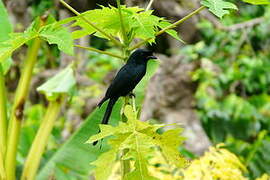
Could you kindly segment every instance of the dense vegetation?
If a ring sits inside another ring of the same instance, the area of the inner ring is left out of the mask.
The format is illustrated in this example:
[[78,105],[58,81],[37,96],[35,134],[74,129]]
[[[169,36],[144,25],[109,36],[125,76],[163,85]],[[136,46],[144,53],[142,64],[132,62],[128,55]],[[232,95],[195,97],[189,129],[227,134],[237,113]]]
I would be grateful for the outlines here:
[[[206,0],[200,1],[201,6],[175,22],[171,22],[165,18],[157,16],[151,8],[152,0],[145,9],[138,7],[130,7],[120,4],[120,0],[115,1],[114,6],[106,4],[100,5],[95,9],[79,13],[64,1],[60,0],[63,9],[56,8],[53,1],[34,1],[29,5],[32,23],[24,27],[12,23],[5,6],[9,1],[0,2],[0,179],[88,179],[93,175],[97,180],[114,179],[148,179],[195,179],[269,179],[270,169],[270,121],[269,112],[270,56],[270,9],[268,0],[242,0],[244,1]],[[146,76],[135,90],[136,98],[126,97],[118,101],[114,108],[109,125],[99,125],[106,106],[95,109],[96,101],[101,97],[111,78],[110,72],[115,72],[127,59],[132,51],[145,45],[158,45],[158,36],[165,33],[184,44],[174,55],[183,55],[183,63],[196,63],[200,65],[190,75],[197,87],[194,96],[196,100],[196,110],[203,127],[213,146],[203,155],[193,154],[184,147],[184,141],[190,141],[181,134],[185,130],[178,124],[167,124],[152,120],[145,122],[139,120],[148,83],[162,62],[149,62]],[[186,44],[174,28],[203,11],[211,12],[219,19],[214,22],[204,16],[195,24],[200,35],[194,44]],[[76,15],[59,20],[60,11],[64,9]],[[79,41],[90,36],[91,40],[84,46]],[[105,138],[98,146],[92,146],[92,142]],[[98,134],[98,126],[102,130]]]

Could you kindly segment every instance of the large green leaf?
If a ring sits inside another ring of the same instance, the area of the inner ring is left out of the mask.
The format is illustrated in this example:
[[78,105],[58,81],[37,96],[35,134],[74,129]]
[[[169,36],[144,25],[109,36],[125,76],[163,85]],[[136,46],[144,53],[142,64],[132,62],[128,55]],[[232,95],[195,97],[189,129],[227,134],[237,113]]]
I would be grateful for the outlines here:
[[51,24],[50,24],[41,28],[39,33],[40,37],[47,41],[48,41],[49,44],[56,44],[60,50],[70,55],[73,55],[73,41],[71,33],[69,32],[67,28],[60,25],[57,24],[59,23],[53,23]]
[[[100,146],[93,146],[89,144],[85,144],[90,135],[94,135],[98,130],[98,125],[101,121],[106,107],[106,105],[103,105],[102,108],[95,110],[80,127],[69,139],[50,159],[41,169],[37,177],[37,180],[46,180],[50,177],[55,177],[56,179],[60,179],[65,176],[66,177],[75,179],[80,180],[87,180],[93,168],[90,163],[97,159],[98,156],[105,151],[108,150],[108,146],[104,142],[100,150]],[[110,124],[116,124],[120,118],[120,111],[121,105],[120,101],[113,107],[113,112],[110,118]]]
[[120,123],[119,126],[114,127],[109,125],[103,125],[100,133],[90,137],[90,139],[86,142],[91,143],[97,140],[101,139],[107,136],[113,136],[114,138],[109,141],[111,149],[100,156],[93,164],[97,166],[95,170],[95,177],[102,177],[101,180],[106,180],[111,171],[102,171],[103,168],[106,167],[108,162],[105,161],[104,158],[110,156],[116,156],[109,159],[110,164],[114,164],[117,154],[123,153],[123,150],[127,150],[127,153],[121,158],[124,160],[128,159],[134,161],[135,165],[131,172],[126,175],[125,180],[154,180],[158,179],[154,177],[148,172],[149,158],[154,157],[156,151],[161,150],[170,164],[174,165],[179,168],[184,166],[186,162],[180,154],[178,150],[179,146],[183,143],[183,138],[180,134],[182,129],[177,129],[169,130],[161,134],[156,131],[163,126],[157,125],[152,125],[147,122],[142,122],[137,119],[137,113],[133,109],[132,105],[126,105],[124,109],[124,113],[127,118],[127,123]]
[[69,66],[57,74],[42,85],[36,89],[39,90],[37,91],[44,93],[49,100],[53,100],[57,99],[59,95],[69,93],[74,86],[76,82],[74,75],[74,73],[72,68],[71,66],[73,65],[71,65]]
[[243,0],[243,1],[251,4],[258,5],[270,4],[270,1],[268,0]]
[[134,90],[134,91],[136,95],[136,99],[137,105],[140,109],[141,104],[142,105],[145,95],[145,93],[147,86],[148,83],[157,70],[159,66],[159,60],[152,60],[148,62],[147,66],[147,70],[146,74],[140,82],[136,87]]
[[21,33],[15,33],[11,35],[10,39],[9,39],[6,41],[0,43],[0,62],[2,62],[11,56],[12,53],[17,49],[30,40],[35,38],[38,37],[38,33],[34,31],[27,31],[29,32]]
[[[0,3],[0,20],[1,18],[0,25],[0,42],[4,41],[9,39],[9,35],[12,31],[12,26],[10,22],[9,21],[7,12],[1,0]],[[4,74],[6,74],[10,67],[12,63],[12,59],[10,58],[7,59],[7,60],[1,63],[3,68]]]
[[210,11],[217,16],[217,17],[222,18],[224,15],[229,14],[229,9],[232,9],[237,10],[236,4],[235,6],[233,3],[227,2],[223,0],[204,0],[200,3],[203,5],[209,8],[209,12]]
[[5,61],[10,57],[12,53],[20,47],[28,42],[33,39],[36,38],[40,37],[47,41],[51,44],[57,44],[59,49],[63,51],[68,54],[72,55],[73,53],[73,41],[72,36],[65,27],[61,26],[61,24],[57,22],[45,22],[50,24],[44,26],[40,29],[40,23],[41,23],[39,18],[35,18],[37,19],[27,28],[27,30],[22,33],[16,33],[10,34],[9,38],[6,41],[0,42],[0,63],[1,63]]
[[7,12],[1,0],[0,3],[0,20],[1,18],[0,25],[0,42],[4,41],[8,39],[9,39],[8,34],[12,32],[12,27],[9,21]]

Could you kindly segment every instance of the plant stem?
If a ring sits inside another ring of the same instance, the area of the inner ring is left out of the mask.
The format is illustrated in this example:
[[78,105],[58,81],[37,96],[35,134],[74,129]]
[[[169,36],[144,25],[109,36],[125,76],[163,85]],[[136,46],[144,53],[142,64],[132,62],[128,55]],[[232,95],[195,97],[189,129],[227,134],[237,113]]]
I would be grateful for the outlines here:
[[124,57],[111,53],[107,51],[103,51],[95,48],[90,47],[86,47],[78,45],[73,45],[76,47],[84,49],[91,51],[98,52],[96,53],[104,54],[114,57],[124,60],[122,59],[126,59]]
[[[126,175],[130,172],[130,160],[122,160],[120,161],[121,165],[121,173],[122,179],[124,179]],[[125,106],[129,103],[129,100],[130,96],[126,96],[124,102],[124,104],[121,111],[125,112],[124,111]],[[123,49],[123,53],[125,57],[129,57],[130,55],[130,50],[129,52],[128,48],[124,48],[126,49]],[[122,153],[122,158],[126,154],[128,153],[128,149],[124,149]],[[125,120],[125,116],[123,112],[121,115],[121,119],[124,120]]]
[[65,7],[78,16],[79,16],[88,24],[99,32],[103,35],[110,39],[116,46],[118,46],[122,47],[123,45],[117,40],[109,34],[108,34],[104,31],[98,27],[93,23],[91,22],[83,16],[81,16],[81,14],[77,11],[64,1],[62,0],[59,1],[65,6]]
[[28,92],[32,75],[33,69],[36,62],[37,58],[38,51],[40,47],[41,41],[39,38],[35,38],[37,39],[34,39],[32,44],[28,49],[26,60],[23,66],[23,69],[19,82],[15,95],[15,99],[13,105],[11,113],[11,118],[9,123],[8,140],[8,144],[7,148],[5,164],[6,169],[7,177],[8,180],[15,180],[16,162],[16,155],[20,134],[21,125],[23,118],[23,113],[25,101],[28,94]]
[[127,47],[128,45],[128,39],[125,29],[123,18],[121,8],[120,0],[117,0],[117,4],[120,20],[121,28],[122,36],[124,40],[124,43]]
[[[121,160],[121,173],[122,179],[125,179],[125,177],[130,171],[130,161],[128,160]],[[121,157],[126,156],[124,155],[128,153],[128,149],[124,149],[122,155],[123,156]]]
[[0,153],[3,153],[1,154],[4,158],[6,152],[7,136],[7,105],[6,94],[5,81],[3,69],[1,63],[0,64]]
[[150,9],[154,1],[155,0],[150,0],[150,1],[146,8],[146,11]]
[[1,180],[5,180],[6,178],[6,176],[4,166],[4,157],[1,151],[0,152],[0,178]]
[[[197,14],[205,8],[205,6],[201,6],[201,7],[197,9],[181,19],[167,27],[162,29],[155,34],[155,36],[158,36],[162,34],[168,30],[173,28],[179,25],[196,14]],[[150,40],[153,38],[148,38],[134,45],[134,46],[128,49],[131,51],[138,48],[149,41]]]
[[30,150],[28,154],[27,159],[25,163],[23,173],[21,179],[22,180],[34,180],[40,163],[41,158],[48,141],[48,139],[50,135],[54,125],[55,121],[57,118],[61,108],[61,104],[62,104],[64,98],[61,98],[61,97],[56,100],[50,102],[45,115],[42,121],[36,136],[34,140]]
[[7,135],[7,111],[6,104],[7,106],[6,95],[5,81],[3,69],[1,63],[0,64],[0,179],[5,179],[6,177],[4,166],[4,159],[6,151]]

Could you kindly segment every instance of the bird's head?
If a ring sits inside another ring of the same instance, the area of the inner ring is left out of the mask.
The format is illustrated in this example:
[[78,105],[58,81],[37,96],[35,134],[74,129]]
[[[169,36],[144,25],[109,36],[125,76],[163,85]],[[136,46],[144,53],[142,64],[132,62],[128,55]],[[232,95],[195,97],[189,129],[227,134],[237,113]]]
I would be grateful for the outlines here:
[[152,59],[156,59],[158,58],[154,56],[152,51],[144,49],[138,49],[134,51],[130,56],[128,62],[142,63],[146,63],[148,60]]

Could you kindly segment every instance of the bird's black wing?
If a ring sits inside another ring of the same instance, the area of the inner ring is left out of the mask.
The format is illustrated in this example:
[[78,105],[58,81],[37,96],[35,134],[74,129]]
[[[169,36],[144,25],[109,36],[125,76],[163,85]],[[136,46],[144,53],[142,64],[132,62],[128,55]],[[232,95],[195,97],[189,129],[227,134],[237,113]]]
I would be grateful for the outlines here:
[[146,73],[146,67],[142,65],[136,66],[132,66],[132,64],[126,64],[126,65],[122,67],[119,71],[111,84],[108,89],[105,96],[106,97],[108,98],[118,96],[125,96],[135,88],[135,87]]

